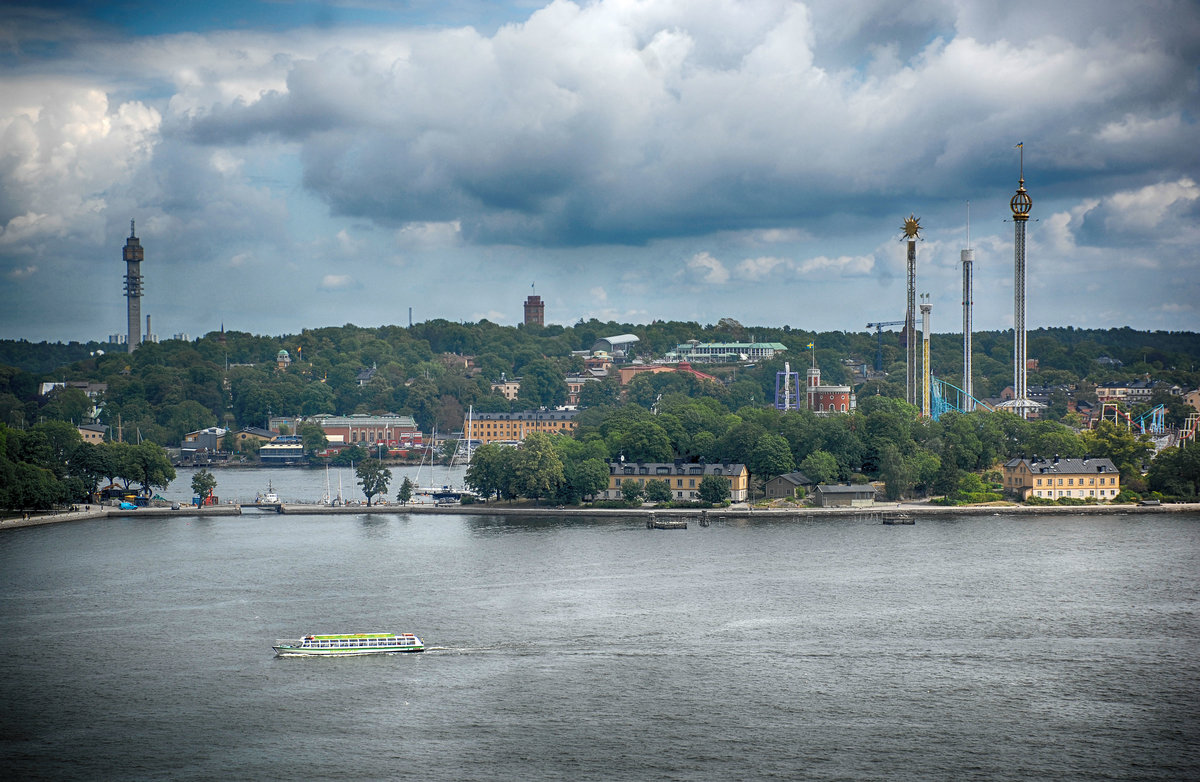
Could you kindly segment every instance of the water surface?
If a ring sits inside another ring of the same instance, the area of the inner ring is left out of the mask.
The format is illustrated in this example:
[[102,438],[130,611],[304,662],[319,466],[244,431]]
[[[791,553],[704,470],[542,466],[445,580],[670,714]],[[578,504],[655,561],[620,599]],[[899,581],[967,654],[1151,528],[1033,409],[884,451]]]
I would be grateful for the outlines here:
[[[910,528],[846,520],[728,522],[676,531],[650,531],[637,519],[607,521],[456,516],[246,514],[241,517],[125,518],[7,530],[0,535],[0,762],[8,778],[245,779],[284,775],[317,779],[534,780],[652,779],[1173,780],[1200,777],[1200,623],[1197,619],[1200,517],[1179,515],[921,519]],[[272,657],[273,640],[308,632],[413,631],[431,648],[424,654],[334,660]]]

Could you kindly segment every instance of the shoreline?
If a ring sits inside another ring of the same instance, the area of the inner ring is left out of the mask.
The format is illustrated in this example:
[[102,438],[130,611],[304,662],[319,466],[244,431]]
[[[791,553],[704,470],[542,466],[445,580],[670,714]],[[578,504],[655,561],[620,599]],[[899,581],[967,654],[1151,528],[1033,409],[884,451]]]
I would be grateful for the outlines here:
[[442,506],[418,505],[329,506],[313,504],[281,504],[278,510],[235,504],[201,508],[182,506],[177,510],[167,507],[146,507],[134,511],[103,507],[80,511],[58,511],[26,518],[0,518],[0,530],[112,517],[202,517],[270,514],[287,515],[344,515],[348,514],[522,516],[547,517],[572,517],[583,519],[647,518],[651,515],[668,519],[721,521],[762,519],[799,521],[826,518],[850,518],[899,513],[904,513],[918,520],[922,517],[956,516],[1049,515],[1120,515],[1200,512],[1200,502],[1166,504],[1154,506],[1130,505],[1038,506],[1011,505],[1001,506],[939,506],[916,503],[881,503],[871,507],[753,509],[745,505],[708,509],[604,508],[491,506],[484,504]]

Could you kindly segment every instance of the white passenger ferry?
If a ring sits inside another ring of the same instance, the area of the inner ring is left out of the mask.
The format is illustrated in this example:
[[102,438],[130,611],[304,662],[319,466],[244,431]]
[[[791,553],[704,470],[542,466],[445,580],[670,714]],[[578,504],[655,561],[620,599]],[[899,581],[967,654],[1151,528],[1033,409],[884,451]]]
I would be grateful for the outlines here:
[[289,639],[279,640],[273,648],[277,656],[346,656],[372,654],[406,652],[421,652],[425,650],[422,641],[412,633],[361,633],[353,634],[307,635],[300,639]]

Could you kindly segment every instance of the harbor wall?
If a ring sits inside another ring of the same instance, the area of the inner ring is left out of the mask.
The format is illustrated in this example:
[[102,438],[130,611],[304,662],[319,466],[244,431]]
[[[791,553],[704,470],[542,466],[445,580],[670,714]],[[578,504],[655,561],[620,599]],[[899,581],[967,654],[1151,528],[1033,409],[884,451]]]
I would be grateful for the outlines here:
[[[904,513],[916,519],[944,517],[1025,515],[1030,516],[1090,516],[1200,512],[1200,503],[1169,503],[1156,506],[1126,505],[1042,506],[1007,505],[999,506],[947,506],[881,503],[868,508],[794,508],[752,509],[746,506],[708,509],[662,509],[650,507],[610,509],[548,506],[540,507],[477,504],[468,505],[373,505],[331,506],[312,504],[281,504],[277,513],[287,515],[347,515],[380,514],[428,516],[457,515],[541,517],[592,519],[644,518],[653,515],[664,518],[706,518],[712,521],[740,519],[803,520],[862,517],[871,515]],[[20,515],[0,518],[0,530],[98,518],[127,517],[164,517],[252,516],[277,512],[265,508],[243,512],[243,506],[232,504],[200,508],[185,505],[179,508],[153,507],[125,510],[107,507],[95,507],[88,510],[47,512],[24,518]]]

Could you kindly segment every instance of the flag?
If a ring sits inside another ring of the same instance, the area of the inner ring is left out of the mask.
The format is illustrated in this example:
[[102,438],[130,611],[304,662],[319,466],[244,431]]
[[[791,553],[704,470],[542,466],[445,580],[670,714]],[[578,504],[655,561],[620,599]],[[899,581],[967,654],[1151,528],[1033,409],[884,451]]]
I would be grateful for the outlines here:
[[806,345],[806,349],[813,349],[814,347],[814,343],[811,342]]
[[1021,142],[1014,146],[1016,147],[1013,148],[1023,148],[1023,142]]

